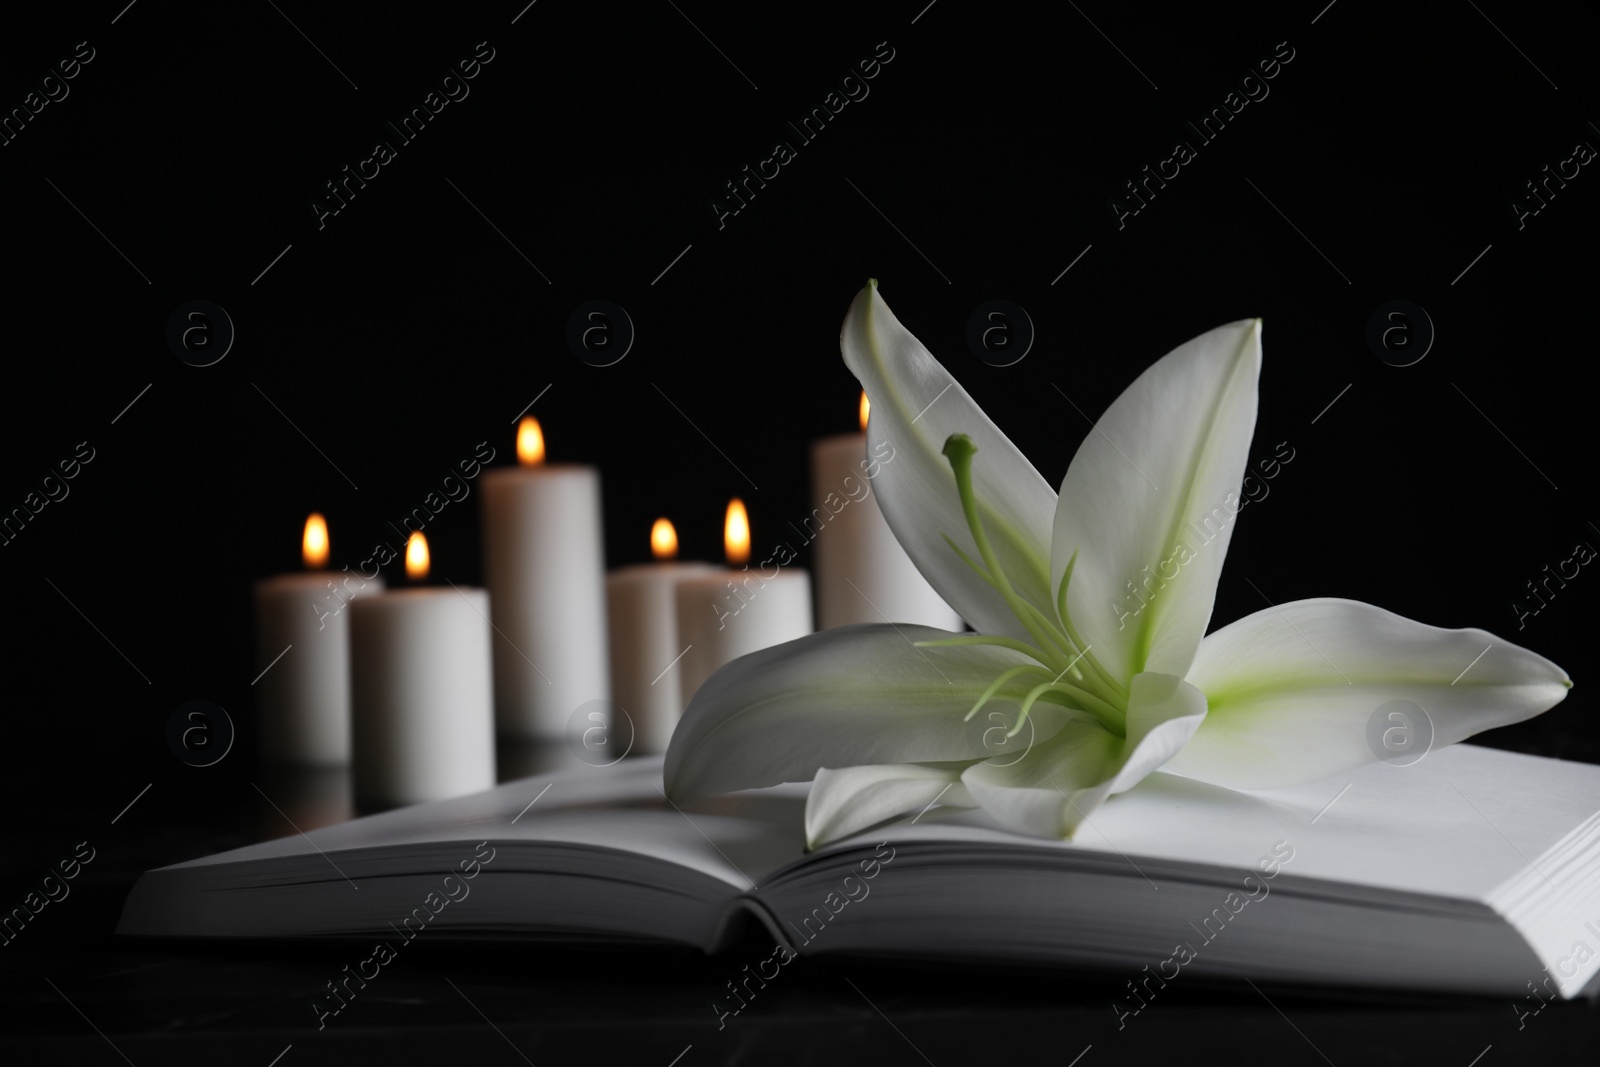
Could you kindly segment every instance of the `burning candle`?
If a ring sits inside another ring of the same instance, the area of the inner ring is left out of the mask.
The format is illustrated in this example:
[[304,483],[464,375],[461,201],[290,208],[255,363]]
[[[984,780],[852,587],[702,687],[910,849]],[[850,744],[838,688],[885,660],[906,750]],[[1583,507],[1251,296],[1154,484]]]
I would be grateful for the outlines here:
[[[358,806],[372,808],[440,799],[486,790],[495,784],[494,717],[492,700],[489,596],[480,588],[413,587],[361,599],[351,605],[352,721],[352,786]],[[406,574],[414,583],[426,578],[431,564],[426,540],[420,532],[411,533],[405,553]]]
[[812,633],[811,586],[808,574],[799,568],[781,568],[795,557],[792,549],[782,544],[755,568],[750,567],[751,539],[748,515],[743,502],[736,498],[729,503],[725,519],[725,546],[729,569],[684,578],[676,585],[675,598],[678,638],[687,648],[679,665],[681,694],[685,706],[699,686],[721,666],[743,655]]
[[[676,586],[688,576],[722,573],[710,564],[677,562],[678,540],[673,523],[662,517],[653,524],[650,537],[654,562],[617,568],[607,576],[607,616],[609,621],[612,699],[633,724],[633,754],[664,752],[682,709],[681,685],[676,673],[685,645],[679,640],[676,611]],[[624,729],[619,723],[612,723],[612,736]]]
[[965,629],[962,621],[924,578],[891,532],[871,491],[871,482],[885,462],[893,462],[893,448],[880,444],[885,456],[868,456],[866,435],[870,406],[864,391],[860,401],[860,432],[827,437],[813,442],[811,467],[813,510],[804,524],[806,535],[813,540],[817,578],[817,612],[820,629],[855,623],[911,623],[958,631]]
[[494,658],[495,709],[498,732],[511,736],[549,740],[563,739],[569,716],[583,703],[610,697],[599,474],[592,466],[546,463],[544,438],[536,418],[524,417],[518,427],[516,468],[487,471],[483,477],[484,565],[497,639]]
[[321,513],[312,513],[305,522],[301,552],[307,571],[273,576],[254,583],[257,629],[257,667],[263,755],[271,762],[304,765],[341,765],[350,759],[350,679],[347,601],[383,590],[382,578],[365,579],[355,574],[341,574],[338,581],[323,570],[331,554],[327,526]]

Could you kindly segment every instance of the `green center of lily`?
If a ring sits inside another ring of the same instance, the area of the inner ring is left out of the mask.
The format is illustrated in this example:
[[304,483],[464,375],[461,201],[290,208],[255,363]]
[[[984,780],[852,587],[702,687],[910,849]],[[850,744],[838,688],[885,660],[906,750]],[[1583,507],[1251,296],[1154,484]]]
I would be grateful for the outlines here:
[[1034,704],[1043,701],[1087,714],[1116,736],[1125,736],[1127,689],[1098,662],[1073,625],[1067,607],[1067,591],[1077,556],[1068,561],[1049,614],[1020,596],[1007,577],[983,529],[972,481],[972,459],[978,449],[966,434],[951,434],[942,451],[952,467],[962,509],[982,562],[975,561],[945,533],[944,538],[956,555],[996,590],[1034,641],[1030,643],[998,635],[974,635],[917,643],[921,647],[934,647],[987,644],[1010,648],[1028,656],[1033,662],[1014,666],[1000,673],[979,697],[965,717],[970,720],[1013,679],[1026,677],[1037,682],[1021,699],[1018,718],[1007,734],[1012,737],[1021,731]]

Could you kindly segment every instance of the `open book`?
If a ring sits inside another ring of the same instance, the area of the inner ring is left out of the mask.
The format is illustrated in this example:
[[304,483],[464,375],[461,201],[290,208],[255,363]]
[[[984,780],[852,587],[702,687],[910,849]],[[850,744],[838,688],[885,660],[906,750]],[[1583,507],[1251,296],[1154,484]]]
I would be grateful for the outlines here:
[[396,810],[147,872],[125,901],[120,934],[197,937],[361,937],[390,957],[415,938],[518,936],[683,943],[716,952],[758,923],[776,942],[771,967],[812,952],[1109,968],[1121,989],[1150,991],[1184,972],[1289,982],[1524,995],[1530,984],[1572,998],[1600,971],[1600,767],[1456,744],[1403,768],[1378,763],[1316,784],[1239,794],[1160,772],[1104,805],[1070,842],[1040,840],[997,829],[977,810],[935,809],[808,854],[802,841],[803,783],[676,806],[661,794],[660,757],[512,781],[485,793]]

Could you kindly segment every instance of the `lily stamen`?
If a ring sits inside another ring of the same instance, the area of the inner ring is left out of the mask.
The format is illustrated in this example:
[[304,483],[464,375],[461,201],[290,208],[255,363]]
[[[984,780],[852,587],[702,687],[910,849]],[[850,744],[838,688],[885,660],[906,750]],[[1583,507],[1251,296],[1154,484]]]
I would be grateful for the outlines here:
[[1128,695],[1125,687],[1100,664],[1073,624],[1067,606],[1067,591],[1077,560],[1076,549],[1066,564],[1057,594],[1057,611],[1071,641],[1081,649],[1083,658],[1105,687],[1117,695],[1121,703],[1125,704]]
[[1059,682],[1047,682],[1033,688],[1022,700],[1017,723],[1007,731],[1007,739],[1017,735],[1025,724],[1034,703],[1047,694],[1056,693],[1067,697],[1074,702],[1067,706],[1089,713],[1110,732],[1119,737],[1125,737],[1124,712],[1108,704],[1084,690]]
[[[972,483],[971,470],[972,458],[978,450],[966,434],[953,434],[946,440],[943,451],[951,465],[964,515],[975,544],[988,570],[990,580],[1015,615],[1043,650],[1054,643],[1049,636],[1028,614],[1025,604],[1014,590],[999,564],[998,559],[984,532]],[[1054,663],[1054,657],[1043,662]]]
[[1004,671],[986,688],[965,716],[963,721],[970,721],[994,696],[1003,685],[1012,678],[1026,672],[1048,673],[1045,668],[1035,664],[1023,664]]
[[[1057,596],[1061,626],[1015,592],[983,530],[972,482],[972,459],[977,450],[966,434],[951,434],[942,449],[952,468],[961,505],[973,540],[986,567],[981,567],[947,535],[943,537],[960,558],[998,592],[1039,646],[1026,652],[1055,674],[1051,682],[1035,688],[1024,700],[1018,721],[1007,736],[1014,736],[1021,728],[1034,701],[1050,692],[1070,697],[1077,707],[1104,721],[1113,732],[1122,734],[1127,694],[1096,661],[1066,617],[1066,590],[1076,559],[1075,553],[1065,572]],[[990,686],[968,714],[968,720],[1010,679],[1026,667],[1005,670]],[[1061,677],[1070,673],[1083,687],[1060,682]],[[1089,665],[1092,680],[1076,667],[1079,662]]]

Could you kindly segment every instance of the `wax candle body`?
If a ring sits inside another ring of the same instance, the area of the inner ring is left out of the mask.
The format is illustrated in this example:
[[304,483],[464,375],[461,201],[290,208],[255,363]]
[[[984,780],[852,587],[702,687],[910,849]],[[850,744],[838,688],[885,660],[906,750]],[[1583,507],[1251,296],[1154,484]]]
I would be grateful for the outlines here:
[[357,805],[368,808],[446,798],[488,789],[495,784],[494,729],[491,688],[489,598],[483,589],[418,588],[363,598],[351,604],[352,724],[352,783]]
[[663,753],[683,708],[682,687],[677,673],[682,665],[678,658],[689,642],[679,639],[676,609],[676,586],[686,578],[721,573],[719,569],[707,564],[662,561],[619,568],[607,575],[607,615],[610,634],[610,663],[613,703],[626,714],[633,727],[632,754]]
[[256,670],[263,671],[258,680],[263,754],[270,762],[328,766],[348,763],[350,756],[349,600],[383,592],[383,578],[366,579],[350,573],[313,571],[280,575],[257,581],[254,588],[257,628]]
[[690,648],[679,663],[680,689],[685,707],[699,686],[721,666],[745,654],[812,633],[811,581],[805,570],[773,568],[727,569],[683,579],[676,585],[675,598],[679,641]]
[[483,477],[484,563],[495,629],[494,683],[497,730],[511,736],[561,741],[571,712],[586,702],[610,697],[599,476],[593,468],[579,465],[545,464],[485,472]]
[[819,439],[812,446],[812,496],[814,508],[804,527],[812,541],[817,579],[817,623],[823,629],[854,623],[914,623],[955,631],[965,629],[961,620],[929,584],[897,541],[878,507],[867,472],[875,473],[882,465],[866,456],[866,434],[854,433]]

